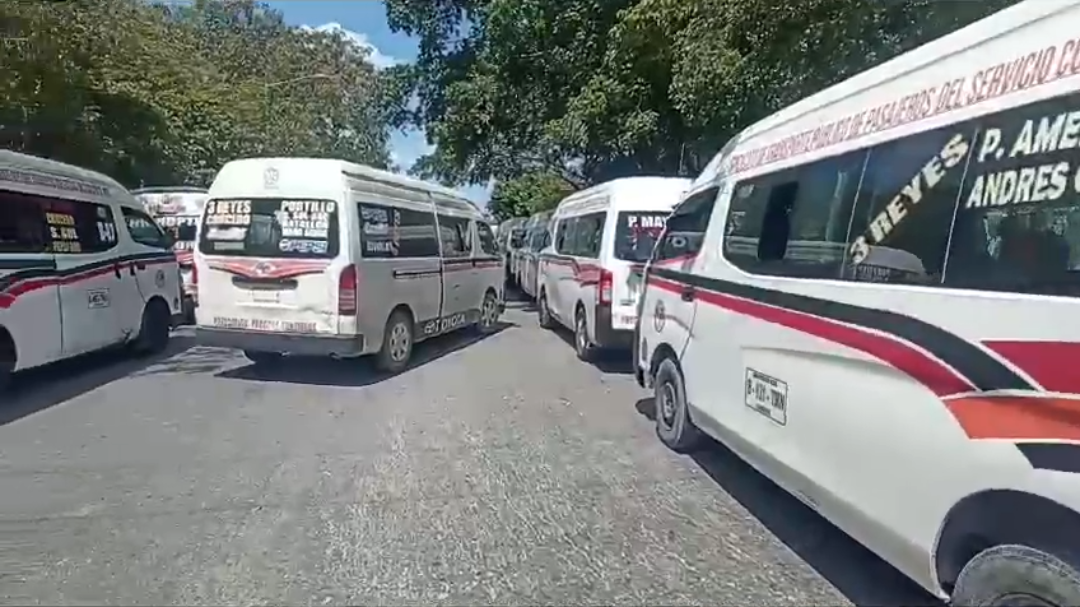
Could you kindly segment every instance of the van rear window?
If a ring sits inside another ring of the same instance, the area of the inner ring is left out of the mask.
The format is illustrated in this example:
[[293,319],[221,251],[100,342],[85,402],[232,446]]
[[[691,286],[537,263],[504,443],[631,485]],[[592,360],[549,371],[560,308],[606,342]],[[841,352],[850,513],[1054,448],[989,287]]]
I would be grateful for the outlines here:
[[291,258],[323,258],[336,256],[339,250],[338,203],[328,200],[264,198],[215,199],[208,201],[203,216],[203,224],[198,248],[203,254],[251,257]]
[[614,252],[617,259],[634,262],[644,262],[649,260],[654,247],[664,228],[669,212],[662,211],[658,212],[620,212],[618,217],[615,235]]

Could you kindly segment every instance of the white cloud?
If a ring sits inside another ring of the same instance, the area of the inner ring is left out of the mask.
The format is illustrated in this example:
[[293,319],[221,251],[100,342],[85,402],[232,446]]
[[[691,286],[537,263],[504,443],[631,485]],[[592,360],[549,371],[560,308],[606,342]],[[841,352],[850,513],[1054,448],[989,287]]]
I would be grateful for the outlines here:
[[378,69],[382,69],[403,63],[400,59],[383,53],[369,40],[367,35],[347,29],[339,23],[331,22],[316,27],[302,26],[303,29],[325,33],[335,34],[359,47],[368,51],[368,60]]

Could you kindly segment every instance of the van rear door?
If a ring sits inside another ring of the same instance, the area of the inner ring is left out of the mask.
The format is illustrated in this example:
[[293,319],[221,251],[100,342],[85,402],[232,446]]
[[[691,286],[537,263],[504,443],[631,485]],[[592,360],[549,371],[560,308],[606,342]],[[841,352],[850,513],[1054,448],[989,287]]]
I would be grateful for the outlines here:
[[631,211],[621,211],[617,214],[613,250],[614,261],[608,269],[612,277],[612,327],[618,330],[633,330],[636,322],[638,299],[644,287],[644,269],[663,230],[669,211]]
[[206,265],[199,268],[199,324],[224,328],[303,334],[335,334],[338,330],[338,295],[339,279],[348,263],[345,255],[338,260],[340,248],[340,204],[333,200],[281,198],[230,198],[208,200],[197,245]]

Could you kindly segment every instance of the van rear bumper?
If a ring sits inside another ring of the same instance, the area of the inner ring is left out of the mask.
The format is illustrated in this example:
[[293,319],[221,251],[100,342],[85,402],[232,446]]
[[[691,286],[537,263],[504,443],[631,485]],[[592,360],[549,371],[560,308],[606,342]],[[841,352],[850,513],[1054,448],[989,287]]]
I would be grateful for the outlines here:
[[204,346],[232,348],[251,351],[285,353],[310,356],[334,356],[347,357],[358,356],[364,353],[365,340],[362,335],[337,336],[332,334],[327,336],[248,331],[205,327],[197,327],[195,333],[196,344]]
[[631,349],[634,342],[634,331],[613,328],[611,307],[606,305],[600,305],[595,308],[595,317],[594,337],[596,346],[607,349]]

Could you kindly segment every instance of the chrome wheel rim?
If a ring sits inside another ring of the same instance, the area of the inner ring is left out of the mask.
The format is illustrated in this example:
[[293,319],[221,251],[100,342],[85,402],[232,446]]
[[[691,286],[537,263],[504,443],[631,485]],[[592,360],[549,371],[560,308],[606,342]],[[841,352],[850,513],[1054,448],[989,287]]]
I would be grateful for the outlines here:
[[392,360],[399,362],[405,359],[408,353],[409,345],[409,335],[408,328],[403,324],[400,323],[393,326],[391,330],[390,341],[390,355]]
[[494,298],[489,296],[485,300],[481,321],[484,326],[491,326],[495,323],[496,307]]
[[672,428],[674,424],[676,412],[676,393],[674,385],[670,382],[665,382],[659,386],[655,396],[658,413],[659,418],[667,428]]

